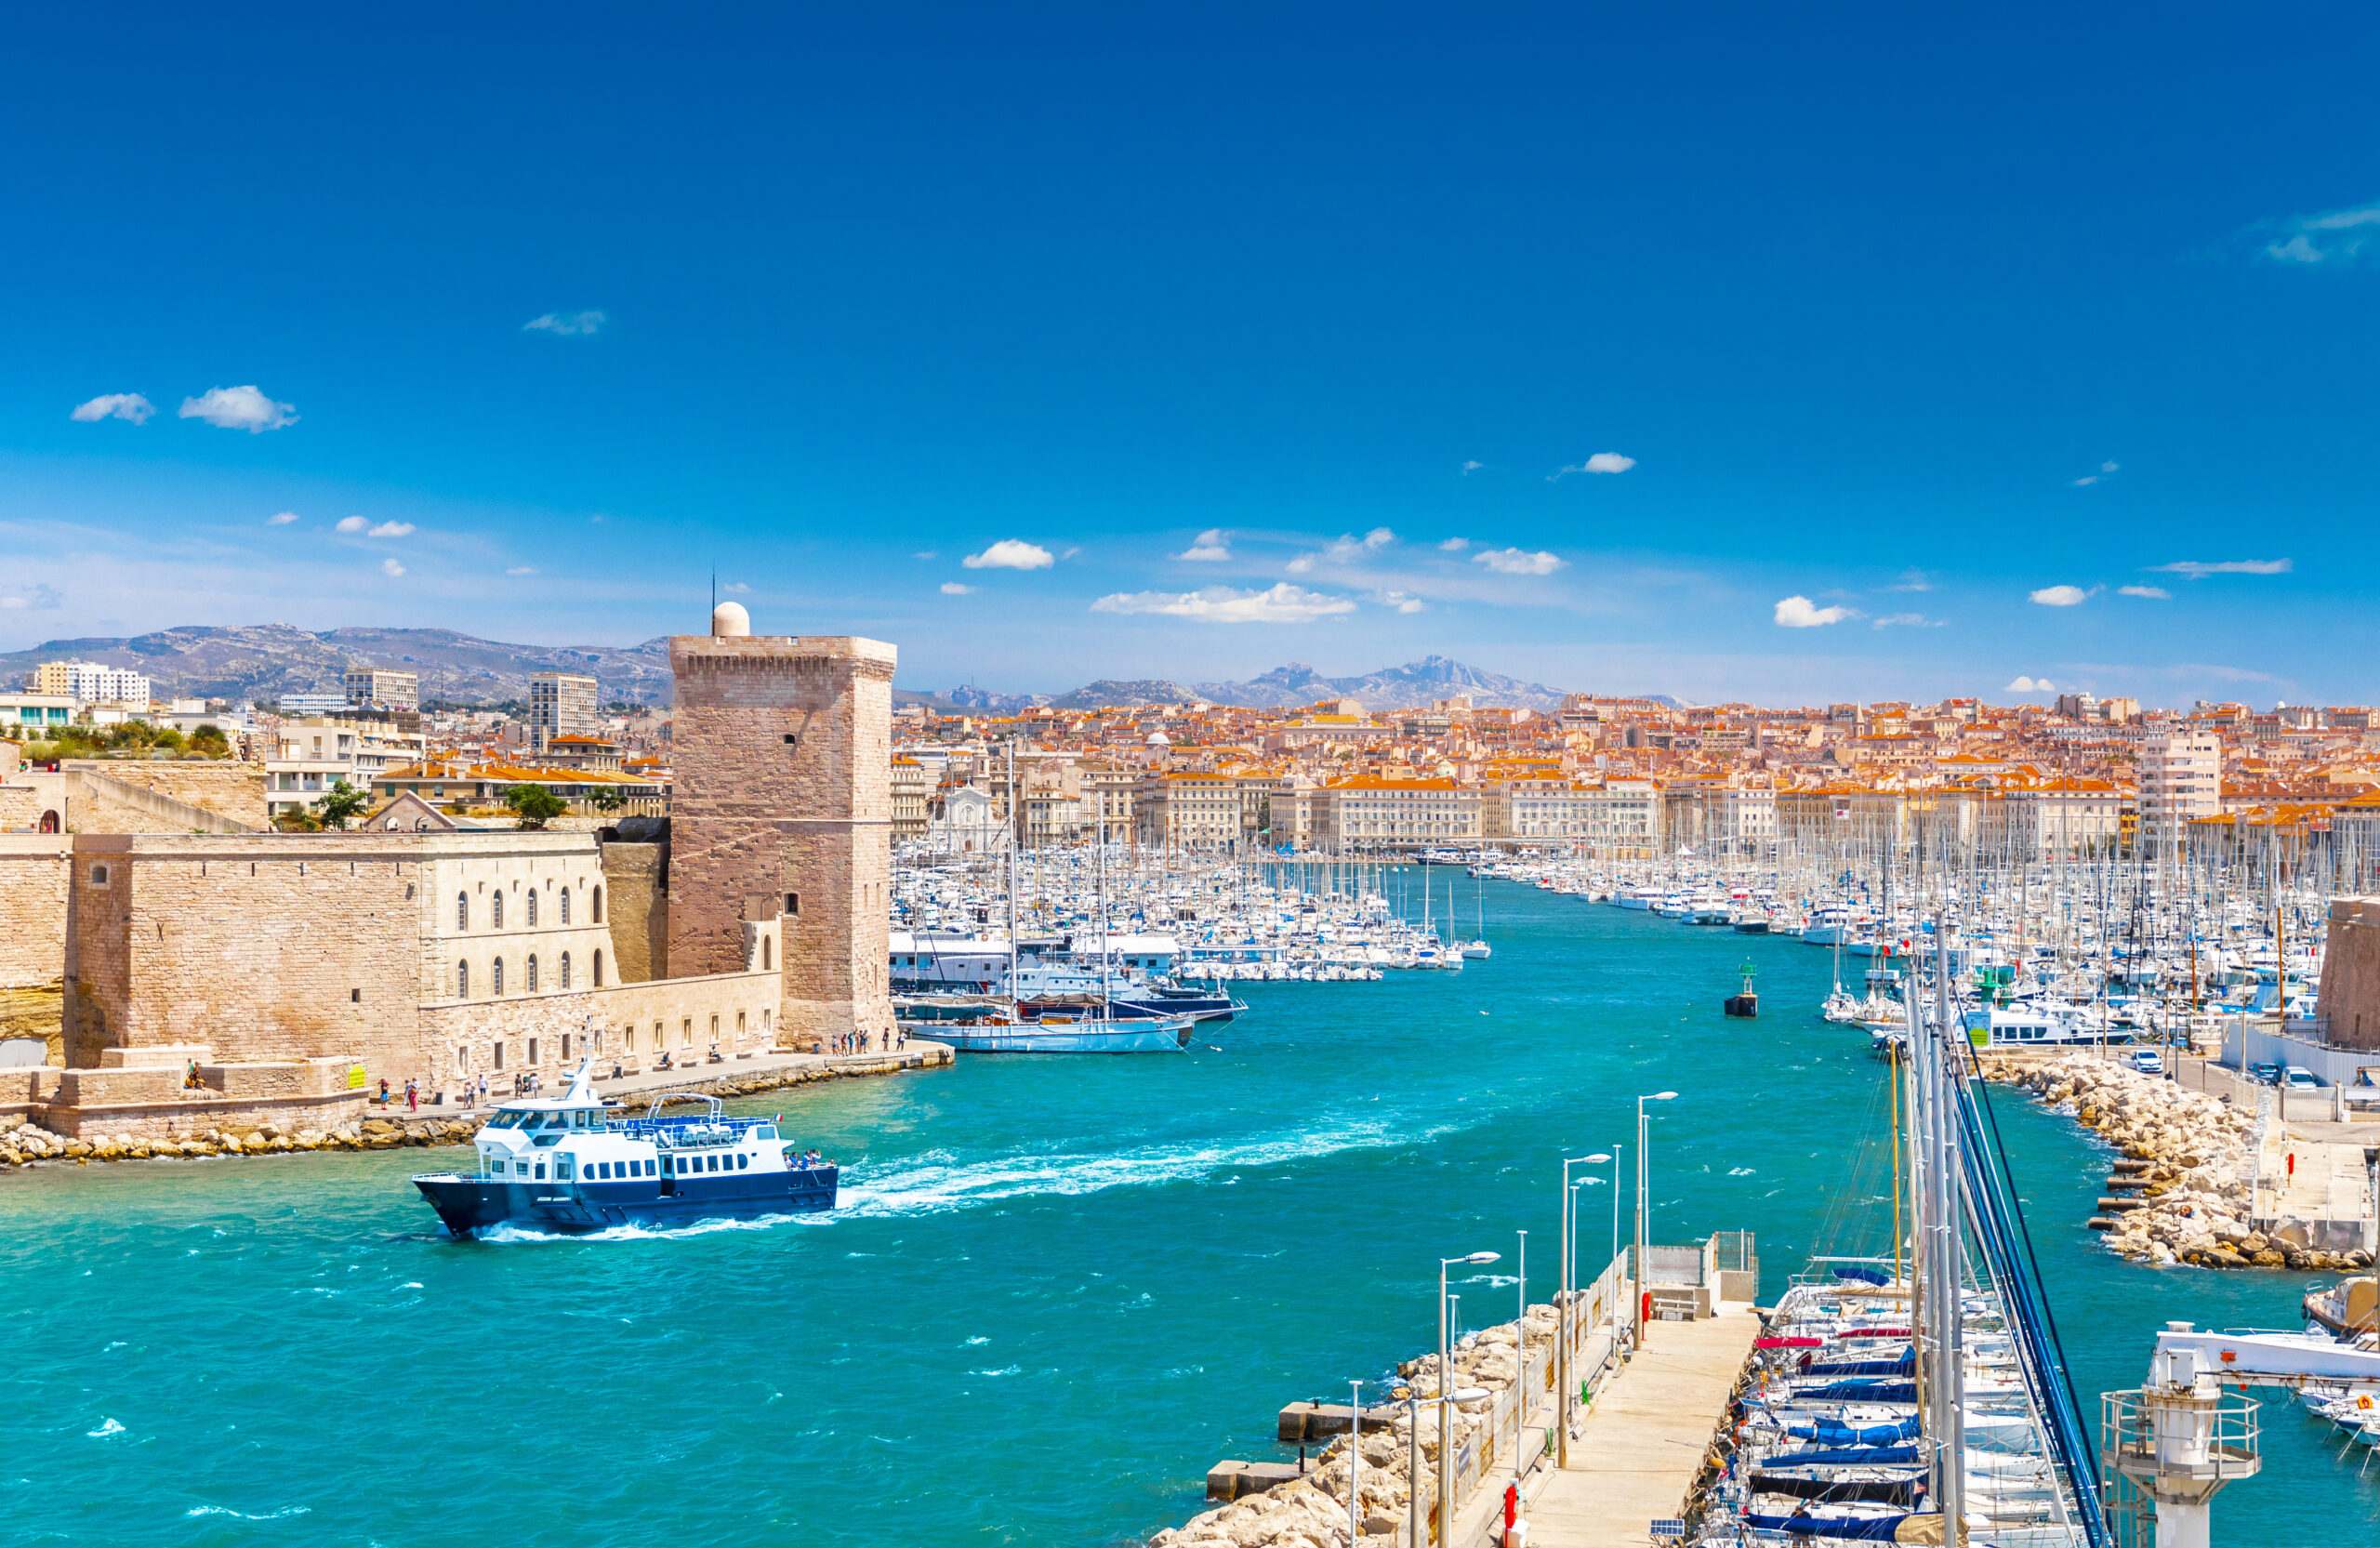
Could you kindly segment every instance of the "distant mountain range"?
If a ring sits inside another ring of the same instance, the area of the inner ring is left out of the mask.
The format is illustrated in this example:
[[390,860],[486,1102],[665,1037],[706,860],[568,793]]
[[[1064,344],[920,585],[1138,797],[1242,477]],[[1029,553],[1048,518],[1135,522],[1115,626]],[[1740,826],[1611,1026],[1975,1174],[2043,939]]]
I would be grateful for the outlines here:
[[666,637],[629,647],[521,645],[492,642],[447,629],[344,628],[313,634],[282,623],[222,628],[185,626],[129,638],[95,637],[50,641],[28,651],[0,654],[0,681],[13,682],[41,662],[76,657],[144,672],[159,695],[271,700],[290,693],[338,693],[350,665],[416,671],[423,700],[481,706],[527,698],[527,681],[534,672],[558,670],[590,673],[598,678],[603,701],[666,705],[672,690]]
[[[938,696],[939,702],[1007,713],[1039,706],[1078,709],[1197,700],[1247,708],[1289,708],[1329,699],[1353,698],[1372,710],[1421,706],[1441,698],[1468,695],[1476,706],[1557,709],[1564,691],[1471,667],[1435,654],[1413,662],[1353,677],[1325,678],[1309,665],[1293,662],[1248,681],[1184,684],[1170,680],[1101,680],[1062,695],[999,695],[969,685]],[[1669,695],[1645,695],[1674,706]]]
[[[562,669],[596,676],[603,701],[667,706],[672,688],[666,636],[630,646],[539,646],[492,642],[448,629],[346,628],[312,633],[283,624],[230,627],[184,626],[128,638],[99,637],[50,641],[28,651],[0,654],[0,683],[12,684],[41,662],[76,657],[143,671],[160,695],[271,700],[291,693],[339,693],[350,665],[415,670],[424,702],[488,705],[525,699],[531,674]],[[1169,680],[1101,680],[1062,695],[1000,694],[969,684],[945,693],[895,690],[896,701],[926,703],[943,710],[1008,712],[1042,706],[1082,708],[1196,701],[1258,708],[1297,707],[1326,699],[1354,698],[1371,709],[1414,707],[1445,697],[1468,695],[1476,705],[1553,709],[1560,705],[1562,691],[1479,669],[1436,655],[1355,677],[1326,678],[1304,663],[1290,663],[1248,681],[1183,684]]]

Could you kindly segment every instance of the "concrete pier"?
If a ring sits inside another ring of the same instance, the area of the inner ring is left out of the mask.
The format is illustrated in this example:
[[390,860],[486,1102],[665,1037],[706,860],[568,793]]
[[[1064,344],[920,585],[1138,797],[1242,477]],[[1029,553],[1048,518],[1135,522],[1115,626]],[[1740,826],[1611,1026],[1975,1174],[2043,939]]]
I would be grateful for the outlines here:
[[1615,1548],[1649,1543],[1652,1521],[1678,1518],[1762,1325],[1747,1303],[1720,1303],[1713,1316],[1690,1322],[1659,1321],[1647,1325],[1646,1343],[1621,1369],[1605,1381],[1569,1448],[1568,1468],[1544,1467],[1524,1485],[1531,1548]]

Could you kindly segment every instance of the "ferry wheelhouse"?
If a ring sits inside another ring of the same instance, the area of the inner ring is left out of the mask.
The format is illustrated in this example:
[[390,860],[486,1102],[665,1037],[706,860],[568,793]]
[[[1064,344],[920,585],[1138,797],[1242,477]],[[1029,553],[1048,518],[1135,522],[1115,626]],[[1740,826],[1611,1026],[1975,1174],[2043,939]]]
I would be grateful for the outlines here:
[[[566,1095],[518,1101],[503,1105],[476,1137],[477,1171],[416,1175],[412,1181],[451,1232],[459,1237],[504,1223],[564,1232],[586,1232],[635,1223],[661,1223],[832,1210],[836,1201],[840,1168],[829,1162],[806,1163],[782,1137],[774,1118],[727,1117],[719,1099],[687,1093],[661,1093],[642,1118],[622,1118],[591,1092],[589,1065],[582,1065]],[[664,1116],[663,1105],[671,1100],[705,1103],[704,1113]]]

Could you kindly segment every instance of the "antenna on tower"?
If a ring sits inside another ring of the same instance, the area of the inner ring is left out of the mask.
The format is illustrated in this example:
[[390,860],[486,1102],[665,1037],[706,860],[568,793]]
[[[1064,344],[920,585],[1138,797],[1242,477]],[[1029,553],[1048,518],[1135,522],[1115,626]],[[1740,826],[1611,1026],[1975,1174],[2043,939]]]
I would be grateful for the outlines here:
[[715,564],[714,566],[711,577],[711,601],[715,611],[717,605],[717,593],[718,588]]

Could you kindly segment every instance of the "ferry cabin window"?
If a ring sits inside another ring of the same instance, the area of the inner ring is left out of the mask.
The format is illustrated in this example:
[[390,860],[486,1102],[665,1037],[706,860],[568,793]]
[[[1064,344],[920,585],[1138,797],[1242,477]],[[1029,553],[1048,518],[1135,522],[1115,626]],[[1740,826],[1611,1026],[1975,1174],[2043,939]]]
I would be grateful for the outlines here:
[[772,1141],[777,1138],[776,1131],[773,1125],[760,1125],[753,1131],[755,1139],[764,1141]]

